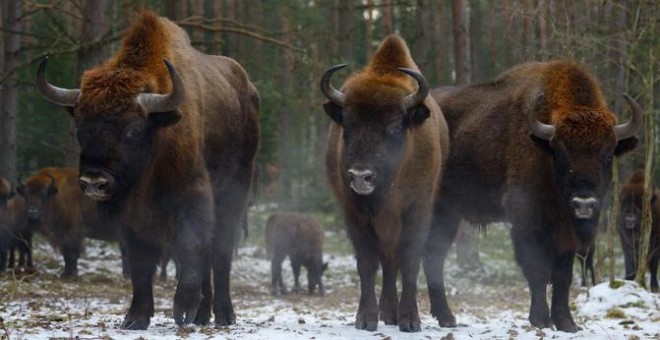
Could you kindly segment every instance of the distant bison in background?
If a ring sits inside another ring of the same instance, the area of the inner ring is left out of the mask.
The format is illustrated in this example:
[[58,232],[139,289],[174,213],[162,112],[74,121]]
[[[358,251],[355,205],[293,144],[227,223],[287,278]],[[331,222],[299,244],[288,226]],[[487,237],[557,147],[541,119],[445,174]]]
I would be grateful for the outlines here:
[[[623,95],[632,108],[632,121],[617,125],[615,114],[609,110],[597,80],[582,66],[574,61],[561,61],[522,64],[504,73],[492,81],[472,84],[464,87],[434,90],[433,95],[442,109],[449,126],[451,151],[444,174],[441,193],[425,254],[424,263],[431,303],[431,311],[442,326],[456,326],[456,321],[446,301],[443,272],[445,256],[455,237],[461,218],[477,225],[508,220],[512,225],[511,233],[516,259],[528,283],[531,297],[529,320],[534,327],[545,328],[555,326],[560,331],[575,332],[579,329],[571,315],[568,302],[576,250],[590,248],[596,233],[603,197],[610,183],[613,158],[633,149],[638,141],[635,135],[642,123],[642,109],[629,95]],[[552,305],[548,305],[546,293],[549,284],[552,288]]]
[[133,293],[131,305],[121,325],[121,329],[147,329],[154,314],[153,277],[165,247],[176,263],[178,283],[173,300],[173,318],[177,325],[209,323],[213,310],[216,326],[234,325],[236,318],[230,295],[230,272],[235,243],[244,224],[259,139],[259,97],[244,68],[228,57],[207,55],[194,49],[186,32],[174,23],[145,10],[126,29],[118,52],[101,65],[82,73],[79,90],[59,88],[47,82],[45,76],[46,58],[37,71],[37,87],[46,100],[67,108],[77,128],[77,138],[81,148],[79,167],[79,183],[85,194],[96,201],[103,215],[119,226],[128,251]]
[[[633,280],[636,274],[638,264],[641,234],[642,207],[645,175],[643,169],[638,169],[631,173],[631,174],[620,190],[620,195],[621,209],[619,225],[619,235],[624,255],[626,279]],[[651,275],[651,290],[657,293],[658,289],[657,271],[660,259],[660,200],[657,199],[660,194],[660,190],[653,185],[653,191],[651,197],[651,211],[652,217],[651,234],[649,246],[648,268]]]
[[[326,152],[326,171],[334,194],[345,215],[347,232],[353,244],[361,283],[361,293],[355,324],[355,328],[373,331],[377,329],[379,317],[387,325],[398,325],[401,332],[416,332],[421,330],[416,298],[420,262],[431,219],[433,204],[439,189],[439,181],[449,145],[447,127],[439,107],[429,95],[429,86],[413,60],[406,44],[400,37],[393,35],[385,38],[365,69],[350,76],[339,91],[330,84],[330,76],[345,65],[337,65],[326,71],[321,80],[321,90],[328,100],[323,107],[332,121],[329,131]],[[381,262],[383,281],[380,299],[377,303],[375,291],[375,278]],[[398,303],[397,278],[401,271],[402,293]]]
[[[0,178],[0,272],[5,271],[6,267],[13,268],[17,265],[19,267],[34,268],[32,253],[32,238],[36,225],[30,224],[25,211],[25,204],[24,200],[21,196],[17,195],[14,187],[12,183],[4,178]],[[15,257],[16,251],[19,254],[17,263]]]
[[283,260],[289,255],[294,277],[294,285],[293,292],[297,293],[299,289],[299,277],[301,265],[307,269],[308,291],[311,295],[317,287],[320,294],[325,293],[322,281],[322,276],[329,264],[322,262],[324,235],[323,230],[317,220],[310,216],[298,213],[277,213],[268,218],[265,229],[265,239],[267,251],[271,259],[271,291],[274,296],[279,293],[286,294],[286,289],[283,281],[281,272]]
[[[78,272],[77,267],[78,260],[84,248],[83,242],[85,237],[107,241],[119,241],[119,230],[108,221],[101,218],[94,201],[83,194],[79,187],[78,170],[74,168],[63,168],[47,167],[22,181],[17,189],[18,193],[25,198],[25,205],[26,213],[31,223],[38,226],[38,231],[42,232],[53,246],[61,251],[65,265],[62,277],[66,278],[76,276]],[[122,257],[123,272],[127,272],[128,268],[126,262],[125,256]]]

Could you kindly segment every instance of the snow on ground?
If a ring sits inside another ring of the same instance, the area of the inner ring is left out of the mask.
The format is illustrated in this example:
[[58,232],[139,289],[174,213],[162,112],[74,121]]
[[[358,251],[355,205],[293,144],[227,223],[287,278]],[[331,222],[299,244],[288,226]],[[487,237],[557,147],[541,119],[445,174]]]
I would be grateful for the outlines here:
[[[170,281],[163,283],[155,282],[156,312],[147,331],[126,331],[118,329],[130,304],[131,289],[129,281],[122,278],[119,253],[115,245],[99,242],[88,242],[86,254],[80,261],[78,280],[66,281],[59,279],[61,256],[55,256],[49,247],[40,242],[36,250],[37,273],[18,275],[7,273],[0,277],[0,339],[27,339],[77,338],[86,339],[347,339],[571,339],[660,339],[660,295],[649,293],[632,282],[626,282],[614,290],[606,282],[588,289],[575,286],[571,294],[574,318],[583,329],[575,334],[531,327],[527,319],[529,299],[525,281],[512,261],[512,255],[503,250],[511,247],[491,246],[482,242],[481,269],[468,271],[459,269],[450,258],[446,274],[450,303],[460,325],[456,328],[440,328],[430,315],[424,280],[420,275],[420,293],[418,299],[423,326],[420,333],[400,333],[397,326],[387,326],[381,323],[375,332],[356,330],[353,326],[359,295],[359,281],[356,274],[355,261],[350,254],[327,252],[324,259],[331,264],[324,280],[327,290],[325,296],[291,295],[274,297],[269,294],[270,264],[258,242],[245,245],[239,249],[232,271],[232,296],[237,315],[237,324],[226,328],[202,327],[195,326],[178,328],[170,317],[175,284],[171,278],[174,272],[173,264],[169,264]],[[328,233],[328,242],[347,242],[342,233]],[[285,282],[291,286],[292,276],[288,260],[283,267]],[[302,270],[301,285],[306,288],[306,272]],[[487,238],[498,239],[496,228]]]

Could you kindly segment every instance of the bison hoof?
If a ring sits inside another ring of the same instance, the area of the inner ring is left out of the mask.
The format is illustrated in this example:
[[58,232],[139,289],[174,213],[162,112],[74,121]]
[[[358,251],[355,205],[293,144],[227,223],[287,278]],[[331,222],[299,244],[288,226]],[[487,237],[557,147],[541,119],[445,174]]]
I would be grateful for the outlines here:
[[175,294],[174,301],[173,316],[176,324],[179,326],[192,323],[195,319],[202,300],[201,288],[199,284],[179,284]]
[[148,327],[150,322],[148,318],[135,318],[128,315],[127,315],[124,320],[121,326],[120,327],[121,329],[130,330],[146,330]]
[[420,332],[421,330],[421,323],[419,322],[406,322],[404,323],[400,323],[399,326],[399,330],[402,332]]
[[61,276],[62,279],[73,279],[77,277],[78,275],[77,271],[66,271],[62,273]]
[[549,317],[550,316],[540,317],[535,317],[530,315],[529,320],[532,326],[536,327],[540,329],[547,328],[551,328],[553,324]]
[[457,327],[456,319],[455,319],[454,315],[450,313],[448,314],[438,315],[434,315],[438,321],[439,326],[444,327],[450,328],[454,328]]
[[362,330],[373,331],[377,330],[378,322],[378,315],[376,314],[369,317],[363,314],[359,313],[358,314],[357,318],[356,316],[355,327],[358,329]]
[[580,330],[580,329],[571,317],[569,316],[570,317],[566,317],[554,318],[554,323],[557,329],[558,330],[571,333],[574,333]]
[[224,327],[232,325],[236,323],[235,316],[232,312],[232,315],[227,317],[220,317],[216,316],[215,321],[215,326],[218,327]]

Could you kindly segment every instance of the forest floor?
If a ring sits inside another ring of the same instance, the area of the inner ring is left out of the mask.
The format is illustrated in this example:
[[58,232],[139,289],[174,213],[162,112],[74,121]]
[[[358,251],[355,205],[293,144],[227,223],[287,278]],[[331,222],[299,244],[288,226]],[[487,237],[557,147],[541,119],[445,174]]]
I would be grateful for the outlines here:
[[[59,279],[62,259],[46,244],[38,240],[35,252],[36,272],[31,274],[6,273],[0,276],[0,339],[43,339],[64,338],[87,339],[307,339],[520,339],[660,339],[660,294],[650,294],[633,283],[628,283],[617,289],[609,289],[607,282],[588,289],[574,284],[571,294],[571,306],[575,320],[583,329],[575,334],[531,327],[527,319],[529,299],[526,283],[514,262],[506,225],[490,228],[480,242],[480,269],[466,271],[456,266],[453,252],[448,261],[446,274],[450,303],[460,326],[455,328],[441,328],[431,316],[424,278],[420,273],[418,302],[423,325],[421,333],[400,333],[397,326],[386,326],[381,322],[377,331],[372,332],[356,330],[353,325],[359,297],[359,281],[349,243],[343,232],[327,232],[325,259],[331,264],[324,278],[326,293],[323,297],[293,294],[274,297],[269,294],[270,264],[263,249],[263,240],[258,227],[239,249],[232,270],[232,295],[238,324],[223,328],[193,326],[178,328],[171,317],[175,285],[173,264],[169,266],[170,279],[163,283],[155,279],[156,312],[147,331],[127,331],[118,329],[130,304],[131,284],[121,276],[120,256],[116,245],[88,240],[86,253],[80,261],[78,278],[74,280]],[[290,288],[293,281],[289,263],[285,260],[283,275]],[[304,269],[301,275],[301,286],[306,288],[306,274]]]

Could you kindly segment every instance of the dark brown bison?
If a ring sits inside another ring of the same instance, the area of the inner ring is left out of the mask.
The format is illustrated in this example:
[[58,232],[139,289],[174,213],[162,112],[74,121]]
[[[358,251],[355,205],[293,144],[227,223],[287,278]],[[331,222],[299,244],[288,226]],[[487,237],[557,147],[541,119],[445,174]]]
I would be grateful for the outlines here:
[[[37,230],[42,231],[53,246],[61,251],[65,265],[62,277],[72,277],[77,275],[77,263],[84,246],[83,241],[84,237],[108,241],[119,241],[119,230],[99,216],[98,210],[94,201],[83,194],[79,187],[78,170],[74,168],[62,168],[48,167],[22,181],[17,189],[18,193],[25,198],[26,213],[32,224],[37,226]],[[127,273],[126,258],[122,255],[123,270]]]
[[[448,148],[446,124],[439,107],[429,95],[428,85],[415,64],[404,41],[396,36],[389,36],[382,43],[364,70],[353,74],[345,82],[340,92],[330,85],[331,75],[345,65],[335,66],[326,71],[321,80],[321,90],[329,100],[324,105],[325,111],[332,120],[326,152],[326,171],[335,196],[345,215],[347,232],[353,244],[361,283],[361,295],[355,325],[357,329],[376,330],[379,318],[389,325],[398,324],[401,331],[420,331],[420,323],[416,300],[418,275],[423,246],[429,227],[433,203],[438,190],[441,171]],[[379,261],[382,268],[383,284],[379,303],[377,302],[374,287]],[[400,270],[403,290],[397,307],[397,275]]]
[[62,89],[49,84],[45,78],[46,59],[40,65],[37,78],[38,87],[43,96],[51,102],[67,107],[77,127],[77,137],[81,147],[79,183],[86,195],[96,200],[102,213],[120,225],[122,236],[127,247],[133,288],[133,301],[121,327],[125,329],[146,329],[154,312],[152,280],[164,243],[171,243],[169,250],[178,268],[178,284],[174,297],[173,316],[177,324],[208,324],[213,307],[216,325],[235,324],[235,315],[229,293],[229,277],[234,244],[245,214],[258,143],[259,98],[244,69],[234,60],[220,56],[210,56],[193,49],[185,31],[173,23],[150,12],[143,12],[127,30],[118,53],[99,67],[87,71],[81,76],[81,89]]
[[[590,245],[596,232],[602,199],[610,183],[612,159],[636,147],[637,139],[634,135],[641,125],[642,109],[630,96],[624,96],[633,109],[633,121],[617,126],[615,114],[608,109],[596,79],[574,61],[553,61],[544,63],[529,63],[518,66],[502,74],[493,81],[434,91],[433,95],[442,109],[449,126],[451,151],[442,180],[443,185],[426,249],[424,262],[433,314],[442,326],[456,326],[455,319],[447,304],[444,287],[443,268],[447,250],[453,241],[461,217],[476,224],[507,220],[512,224],[511,234],[517,262],[528,282],[531,298],[529,318],[532,325],[541,328],[555,326],[561,331],[576,332],[578,328],[570,313],[568,301],[575,252],[578,248]],[[553,289],[551,309],[546,301],[546,290],[549,283]]]
[[[30,269],[34,267],[32,253],[32,237],[37,225],[30,222],[25,211],[25,202],[23,198],[17,195],[15,188],[11,182],[0,177],[0,272],[5,270],[7,267],[12,268],[16,266]],[[18,251],[18,260],[17,262],[15,256]]]
[[266,222],[265,235],[266,248],[271,260],[271,291],[274,296],[279,293],[286,294],[286,290],[281,273],[283,260],[289,256],[294,277],[294,292],[298,293],[300,288],[299,283],[300,267],[304,266],[307,270],[308,284],[308,291],[311,295],[318,285],[320,295],[324,293],[324,289],[322,281],[322,276],[327,267],[327,263],[323,263],[323,250],[324,236],[322,227],[312,216],[296,213],[278,213],[270,216]]
[[[631,174],[620,190],[621,211],[618,231],[624,255],[626,279],[633,280],[636,274],[639,256],[641,233],[642,207],[645,175],[643,169],[638,169]],[[648,268],[651,275],[651,290],[656,293],[658,290],[657,272],[660,259],[660,202],[658,199],[660,192],[654,185],[651,197],[651,210],[652,218],[651,233],[649,247]]]

